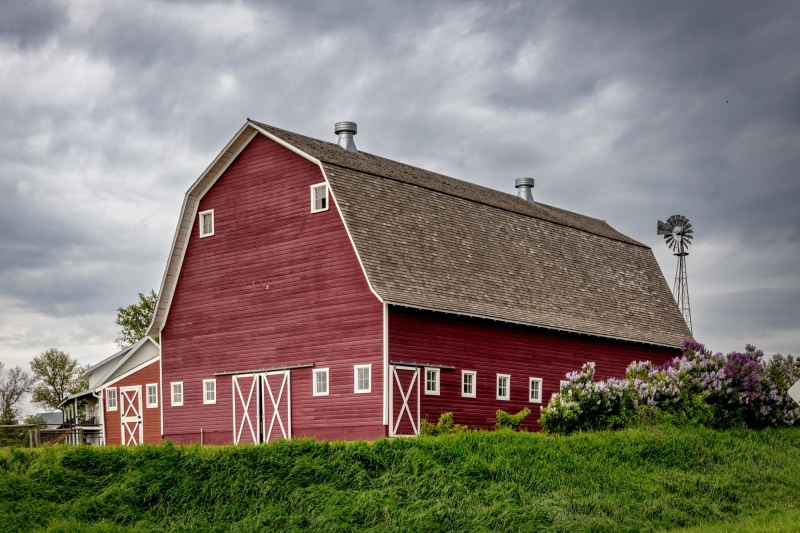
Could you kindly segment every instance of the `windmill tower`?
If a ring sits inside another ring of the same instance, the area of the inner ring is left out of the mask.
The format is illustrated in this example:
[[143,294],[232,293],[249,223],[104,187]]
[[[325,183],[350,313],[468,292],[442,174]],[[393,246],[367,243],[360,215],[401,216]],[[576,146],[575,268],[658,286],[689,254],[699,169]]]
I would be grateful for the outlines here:
[[673,294],[680,310],[691,332],[692,330],[692,323],[688,287],[688,282],[686,266],[686,256],[688,256],[688,248],[693,238],[692,226],[687,217],[680,215],[674,215],[668,218],[666,222],[658,221],[657,234],[664,236],[667,244],[678,258],[678,262],[673,289]]

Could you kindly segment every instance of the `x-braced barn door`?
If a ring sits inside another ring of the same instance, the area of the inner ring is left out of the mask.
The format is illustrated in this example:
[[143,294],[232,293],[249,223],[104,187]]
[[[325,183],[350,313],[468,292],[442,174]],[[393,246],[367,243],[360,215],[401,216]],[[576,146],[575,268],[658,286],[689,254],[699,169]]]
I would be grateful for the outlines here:
[[395,365],[390,365],[390,378],[392,382],[390,389],[390,418],[389,422],[390,436],[409,435],[417,435],[419,431],[420,407],[420,368]]
[[121,440],[123,445],[135,445],[143,443],[143,434],[141,386],[131,386],[127,387],[120,387]]
[[232,375],[234,443],[259,443],[291,438],[290,370],[238,375]]
[[291,415],[290,370],[263,373],[263,384],[264,388],[263,401],[263,411],[265,415],[263,419],[262,442],[270,442],[278,440],[291,438]]

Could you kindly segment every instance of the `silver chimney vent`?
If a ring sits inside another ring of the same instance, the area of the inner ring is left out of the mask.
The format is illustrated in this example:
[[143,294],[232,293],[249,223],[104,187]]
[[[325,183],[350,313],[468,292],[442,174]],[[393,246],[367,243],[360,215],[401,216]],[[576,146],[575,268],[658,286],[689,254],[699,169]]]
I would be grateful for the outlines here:
[[335,132],[338,136],[338,145],[350,152],[357,153],[357,149],[354,141],[353,136],[357,134],[357,125],[355,122],[342,121],[335,123],[334,128]]
[[515,179],[515,187],[519,189],[517,196],[529,202],[534,203],[534,199],[532,193],[532,189],[534,186],[534,179],[527,177],[524,177]]

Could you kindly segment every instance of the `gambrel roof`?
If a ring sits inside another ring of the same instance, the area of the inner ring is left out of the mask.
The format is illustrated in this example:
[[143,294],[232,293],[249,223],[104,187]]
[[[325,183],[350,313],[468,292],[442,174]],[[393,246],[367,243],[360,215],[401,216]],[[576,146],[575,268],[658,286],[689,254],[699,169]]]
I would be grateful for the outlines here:
[[250,120],[187,193],[180,225],[177,232],[150,334],[155,336],[164,324],[199,199],[253,136],[263,134],[320,166],[374,294],[385,303],[531,325],[538,327],[675,347],[691,336],[650,248],[620,233],[605,222],[540,203],[533,204],[515,196],[363,152],[351,153],[335,145]]

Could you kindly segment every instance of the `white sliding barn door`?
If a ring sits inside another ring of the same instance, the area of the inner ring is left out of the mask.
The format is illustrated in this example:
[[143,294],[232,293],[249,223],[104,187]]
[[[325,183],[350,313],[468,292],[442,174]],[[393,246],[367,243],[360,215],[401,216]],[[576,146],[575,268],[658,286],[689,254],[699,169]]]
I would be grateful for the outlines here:
[[263,375],[263,385],[264,389],[263,400],[264,411],[263,424],[263,441],[268,442],[291,438],[291,411],[290,370],[270,372]]
[[143,440],[142,399],[142,386],[130,386],[128,387],[119,387],[120,397],[121,437],[122,444],[128,446],[141,444]]
[[232,375],[233,406],[233,444],[246,443],[257,443],[261,441],[259,436],[261,431],[259,415],[260,415],[259,402],[260,374],[249,374],[245,375]]
[[273,371],[232,376],[233,400],[233,440],[234,444],[245,443],[259,443],[291,438],[291,407],[290,370]]
[[390,405],[389,436],[415,435],[419,434],[420,404],[420,369],[415,367],[408,367],[396,365],[390,365],[390,372],[391,386],[389,390],[390,394]]

